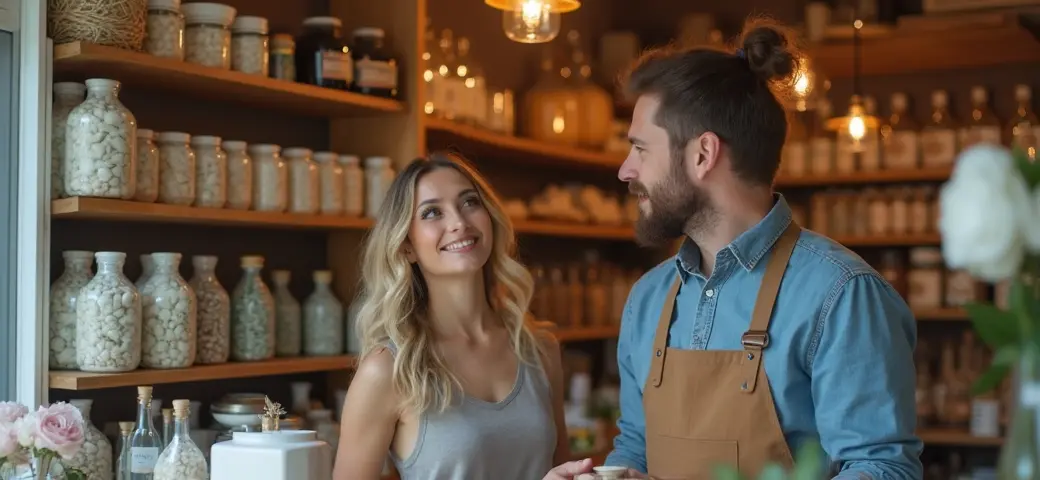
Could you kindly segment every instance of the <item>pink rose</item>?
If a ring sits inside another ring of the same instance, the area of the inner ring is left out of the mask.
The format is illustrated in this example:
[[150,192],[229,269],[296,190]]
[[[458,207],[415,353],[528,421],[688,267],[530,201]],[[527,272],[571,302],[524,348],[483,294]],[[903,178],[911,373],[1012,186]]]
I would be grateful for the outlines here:
[[[46,408],[41,406],[39,410],[25,418],[25,421],[29,421],[35,424],[34,445],[37,449],[46,449],[54,452],[66,460],[73,458],[81,447],[84,441],[84,420],[79,410],[70,404],[63,402],[58,402]],[[21,434],[25,432],[20,432],[19,440],[22,440]]]
[[11,456],[15,453],[19,451],[21,447],[18,443],[15,428],[13,424],[9,425],[0,424],[0,459],[4,459]]
[[16,420],[23,417],[29,413],[28,408],[18,403],[6,401],[2,401],[0,404],[0,426],[7,426],[8,428],[12,428]]

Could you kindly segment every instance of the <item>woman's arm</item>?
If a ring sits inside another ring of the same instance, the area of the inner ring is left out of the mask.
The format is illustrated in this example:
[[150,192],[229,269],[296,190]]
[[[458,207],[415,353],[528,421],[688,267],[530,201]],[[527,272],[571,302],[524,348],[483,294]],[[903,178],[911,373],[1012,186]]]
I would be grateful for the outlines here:
[[393,356],[389,350],[384,349],[367,357],[360,363],[352,380],[345,398],[341,418],[341,431],[333,476],[333,480],[380,480],[399,416],[398,399],[392,382]]
[[564,417],[564,375],[562,367],[561,349],[558,341],[552,333],[541,329],[536,335],[543,343],[545,357],[544,362],[544,367],[552,389],[552,403],[557,436],[557,442],[552,465],[560,465],[571,460],[571,455],[569,447],[569,438]]

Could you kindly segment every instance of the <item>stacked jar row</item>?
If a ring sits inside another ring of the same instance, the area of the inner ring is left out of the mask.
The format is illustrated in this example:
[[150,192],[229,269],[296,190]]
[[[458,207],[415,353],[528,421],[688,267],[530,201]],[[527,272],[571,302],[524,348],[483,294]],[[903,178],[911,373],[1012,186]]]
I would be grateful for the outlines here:
[[832,236],[849,236],[876,237],[932,234],[937,232],[939,213],[939,203],[934,187],[923,186],[919,187],[892,187],[880,189],[870,188],[862,190],[835,190],[813,194],[810,207],[810,227],[820,233]]
[[[269,359],[275,356],[320,355],[337,355],[344,352],[343,308],[330,290],[331,272],[315,271],[315,291],[304,303],[302,322],[297,303],[294,318],[290,308],[279,308],[285,301],[285,294],[278,290],[278,303],[260,276],[264,257],[246,256],[241,258],[243,275],[230,296],[215,277],[216,257],[204,255],[191,257],[195,276],[187,283],[179,274],[181,253],[163,252],[142,255],[142,276],[133,284],[123,273],[126,254],[121,252],[64,251],[65,272],[50,286],[50,366],[54,369],[76,369],[95,372],[122,372],[139,368],[182,368],[197,364],[217,364],[229,361],[252,361]],[[98,262],[96,275],[90,270],[94,259]],[[276,285],[283,274],[287,283],[288,275],[276,272]]]
[[268,19],[257,16],[236,16],[237,10],[232,6],[216,3],[202,2],[181,4],[179,0],[149,0],[144,46],[145,51],[155,56],[174,59],[205,66],[233,70],[267,77],[269,69],[269,35]]

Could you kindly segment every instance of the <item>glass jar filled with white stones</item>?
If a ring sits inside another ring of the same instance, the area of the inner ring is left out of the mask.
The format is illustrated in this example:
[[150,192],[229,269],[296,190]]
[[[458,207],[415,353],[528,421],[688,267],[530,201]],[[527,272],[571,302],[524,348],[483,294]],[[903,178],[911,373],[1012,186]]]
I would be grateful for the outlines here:
[[144,46],[145,51],[154,56],[179,60],[184,60],[184,38],[185,20],[180,11],[180,0],[148,0]]
[[384,198],[395,176],[395,173],[391,166],[389,157],[374,156],[365,158],[366,194],[366,215],[371,218],[375,218],[378,214]]
[[191,138],[190,145],[195,154],[196,172],[196,194],[194,206],[209,208],[223,208],[226,202],[227,194],[227,154],[221,147],[221,137],[206,135],[197,135]]
[[64,182],[64,166],[66,121],[71,110],[83,102],[85,98],[86,88],[84,84],[76,82],[59,82],[53,84],[54,99],[52,108],[51,166],[51,198],[53,199],[65,197]]
[[96,252],[97,273],[82,289],[76,303],[77,326],[76,331],[76,347],[77,363],[80,370],[92,372],[122,372],[134,370],[139,366],[141,354],[142,312],[140,295],[134,285],[123,275],[126,254],[122,252]]
[[312,150],[305,148],[293,147],[285,149],[282,153],[288,163],[289,173],[289,199],[288,212],[295,213],[314,214],[319,210],[319,192],[318,169],[312,158]]
[[364,215],[364,200],[365,182],[364,173],[360,165],[359,157],[355,155],[340,155],[339,161],[343,168],[344,190],[344,214],[355,217]]
[[262,17],[254,16],[237,16],[232,24],[231,29],[231,66],[232,70],[250,74],[267,76],[269,71],[269,49],[268,20]]
[[332,152],[315,152],[314,159],[318,166],[320,189],[320,213],[327,215],[339,215],[343,213],[344,205],[343,189],[344,191],[343,169],[338,161],[339,155]]
[[195,360],[196,364],[216,364],[228,362],[230,352],[230,297],[215,276],[215,270],[218,260],[217,256],[205,255],[192,256],[194,274],[189,284],[195,293],[198,302],[197,329],[197,352]]
[[182,368],[190,366],[194,363],[196,353],[197,327],[197,300],[195,294],[178,272],[182,255],[174,252],[152,252],[153,272],[141,290],[143,312],[142,316],[143,322],[142,366],[148,368]]
[[224,4],[205,2],[194,2],[181,5],[181,12],[185,15],[184,51],[184,58],[186,62],[217,68],[229,69],[231,64],[230,52],[231,44],[231,33],[229,28],[233,21],[237,12],[235,8]]
[[227,155],[227,208],[239,210],[247,210],[251,208],[252,204],[253,176],[253,167],[252,160],[248,154],[246,141],[226,140],[222,144],[223,148]]
[[243,275],[232,293],[231,348],[231,358],[236,361],[250,361],[270,359],[274,356],[276,316],[273,296],[261,277],[264,260],[262,256],[242,256],[241,261]]
[[77,324],[76,305],[80,291],[93,277],[92,267],[95,253],[88,251],[70,250],[61,252],[64,262],[64,271],[50,287],[49,306],[49,365],[51,369],[63,369],[72,370],[77,368],[76,348],[76,328]]
[[280,146],[271,144],[255,144],[248,147],[248,151],[254,165],[253,178],[253,209],[258,211],[283,212],[287,208],[288,200],[288,168],[280,154]]
[[77,453],[72,459],[62,461],[63,466],[77,469],[83,472],[88,480],[111,480],[113,476],[113,448],[107,437],[94,425],[90,418],[93,399],[73,399],[68,402],[80,411],[84,421],[83,437],[84,441]]
[[283,357],[295,357],[300,355],[302,348],[302,310],[300,305],[288,288],[291,278],[291,273],[287,270],[274,270],[271,274],[273,286],[273,294],[276,310],[276,330],[277,334],[276,349],[276,356]]
[[191,135],[183,132],[161,132],[158,136],[158,144],[160,160],[159,174],[160,176],[159,199],[161,203],[177,205],[190,205],[194,202],[196,186],[195,167],[196,159],[195,154],[189,144]]
[[64,185],[66,195],[126,199],[132,199],[135,190],[136,136],[137,123],[135,117],[118,99],[120,84],[117,80],[95,78],[86,80],[87,95],[85,100],[70,111],[65,130]]
[[305,300],[303,329],[304,335],[304,353],[308,356],[340,355],[343,351],[344,329],[343,307],[331,290],[332,273],[326,269],[313,272],[313,278],[315,286],[314,292]]
[[136,135],[137,139],[136,156],[137,164],[136,186],[134,200],[149,203],[154,202],[158,199],[159,191],[159,152],[158,147],[154,140],[155,134],[153,130],[139,128]]

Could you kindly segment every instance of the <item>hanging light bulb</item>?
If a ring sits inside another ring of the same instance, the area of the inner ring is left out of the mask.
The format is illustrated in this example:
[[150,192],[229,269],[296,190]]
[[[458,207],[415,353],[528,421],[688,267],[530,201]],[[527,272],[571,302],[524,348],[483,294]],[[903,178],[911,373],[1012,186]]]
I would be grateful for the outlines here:
[[580,0],[484,0],[487,5],[502,11],[502,27],[505,34],[510,40],[521,43],[543,43],[551,41],[558,36],[561,25],[561,14],[577,10],[580,6]]
[[827,123],[826,129],[837,132],[841,137],[838,141],[845,142],[853,152],[862,152],[865,146],[863,141],[867,136],[869,132],[879,128],[880,122],[878,118],[868,113],[865,108],[861,96],[853,94],[850,99],[850,103],[847,115],[830,119]]
[[803,112],[807,110],[811,99],[814,93],[815,75],[810,66],[808,58],[804,57],[799,60],[795,73],[792,87],[797,111]]

